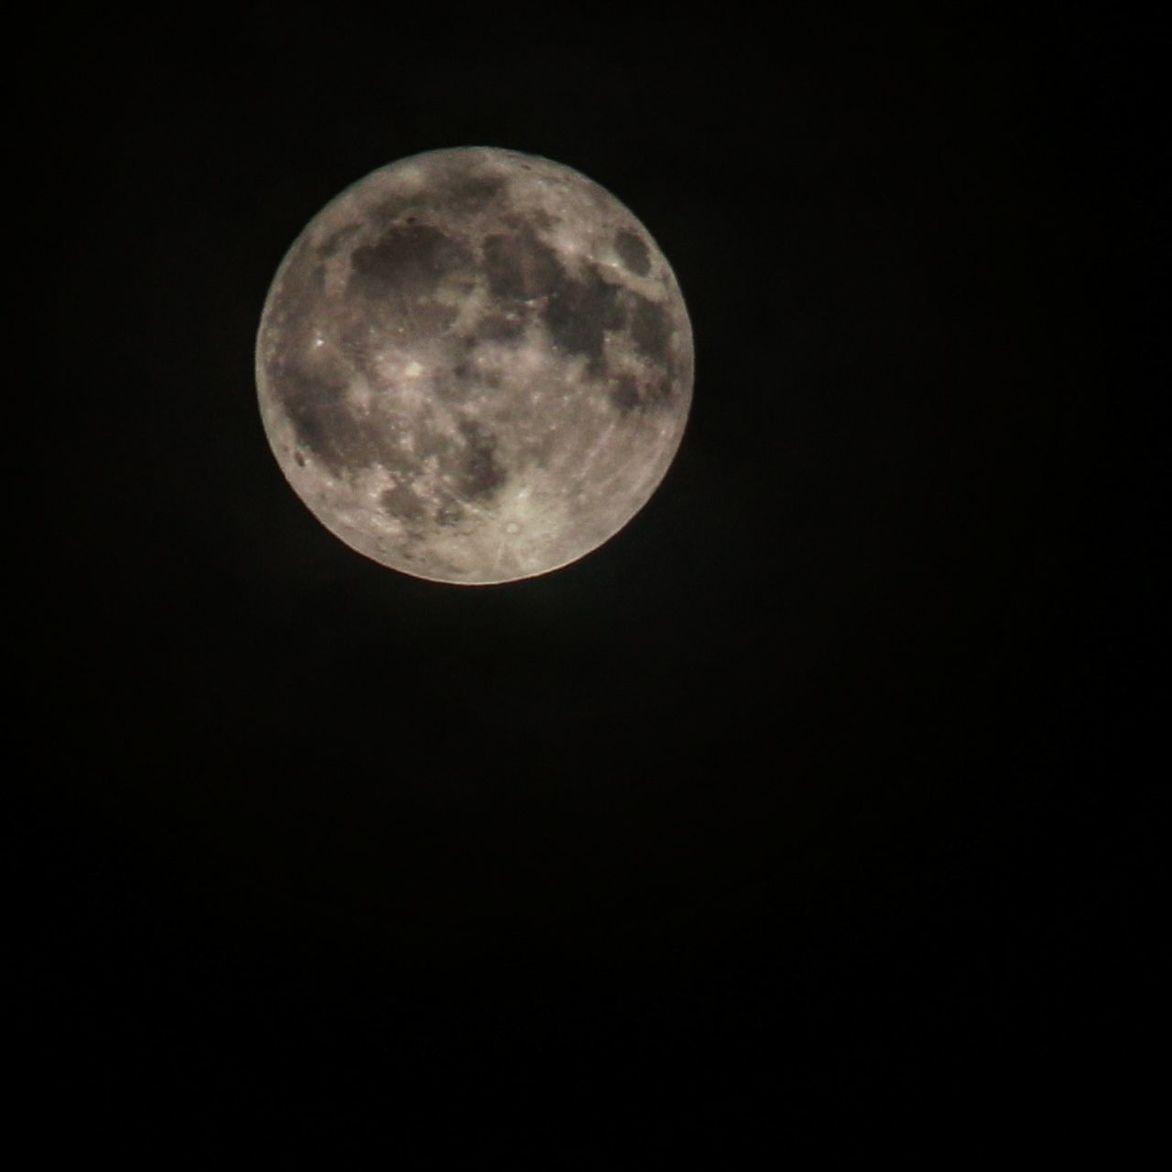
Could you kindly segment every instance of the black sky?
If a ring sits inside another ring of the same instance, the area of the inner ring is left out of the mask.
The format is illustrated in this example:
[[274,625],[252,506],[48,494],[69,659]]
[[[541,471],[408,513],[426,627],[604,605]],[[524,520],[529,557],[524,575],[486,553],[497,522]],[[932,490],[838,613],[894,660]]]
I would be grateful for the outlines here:
[[[767,29],[716,13],[667,21],[585,12],[542,27],[504,9],[479,20],[376,18],[325,5],[213,20],[44,17],[35,45],[41,89],[29,100],[43,186],[27,193],[50,248],[36,443],[29,447],[36,599],[12,617],[27,816],[15,822],[14,889],[30,923],[16,945],[32,1101],[44,1141],[208,1167],[247,1140],[351,1164],[376,1150],[423,1168],[479,1159],[545,1168],[751,1167],[763,1155],[919,1149],[933,1155],[1123,1151],[1154,1124],[1157,966],[1157,769],[1143,751],[1163,697],[1153,681],[1166,601],[1155,582],[1167,464],[1154,407],[1167,389],[1167,189],[1160,181],[1159,27],[1104,18],[1083,26],[785,18]],[[472,590],[411,580],[361,559],[320,528],[284,483],[259,424],[251,352],[267,284],[290,241],[329,198],[371,169],[423,149],[476,144],[532,151],[577,168],[609,189],[646,224],[675,268],[692,316],[698,365],[693,413],[678,459],[652,502],[619,536],[579,564],[526,583]]]

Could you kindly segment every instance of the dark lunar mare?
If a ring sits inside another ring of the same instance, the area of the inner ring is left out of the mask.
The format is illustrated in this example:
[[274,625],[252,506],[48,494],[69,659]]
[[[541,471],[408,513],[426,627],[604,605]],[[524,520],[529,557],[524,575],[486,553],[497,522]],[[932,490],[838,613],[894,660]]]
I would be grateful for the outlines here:
[[636,345],[650,362],[663,365],[673,374],[670,350],[671,328],[666,310],[658,304],[641,297],[636,297],[630,320],[630,333]]
[[407,299],[431,296],[445,279],[460,271],[472,274],[472,255],[466,248],[438,229],[428,224],[408,223],[389,226],[374,244],[357,247],[353,252],[347,291],[391,307],[403,304]]
[[621,261],[628,270],[639,276],[647,276],[650,270],[650,252],[643,240],[633,232],[624,229],[619,231],[614,238],[614,247]]
[[483,501],[489,499],[503,486],[507,479],[507,470],[498,462],[496,437],[478,421],[462,417],[457,425],[467,447],[462,462],[458,486],[462,496],[474,500]]
[[611,284],[602,278],[596,266],[591,265],[583,280],[569,280],[552,291],[544,315],[546,324],[555,343],[565,351],[586,357],[588,373],[596,377],[604,371],[604,335],[607,330],[621,330],[625,322],[619,287]]
[[485,273],[491,293],[502,300],[517,302],[545,295],[567,279],[565,272],[555,252],[541,242],[530,225],[524,224],[512,234],[494,233],[486,237],[482,245]]

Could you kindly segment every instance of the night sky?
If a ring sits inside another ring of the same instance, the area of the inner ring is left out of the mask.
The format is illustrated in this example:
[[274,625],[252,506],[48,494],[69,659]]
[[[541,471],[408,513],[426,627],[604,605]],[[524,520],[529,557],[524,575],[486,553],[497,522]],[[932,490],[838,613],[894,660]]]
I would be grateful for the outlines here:
[[[1153,890],[1165,841],[1145,741],[1168,706],[1149,669],[1163,643],[1167,594],[1156,586],[1168,460],[1154,410],[1168,387],[1166,128],[1159,117],[1160,29],[1115,19],[1062,27],[787,17],[768,30],[720,13],[655,21],[586,10],[540,26],[508,8],[481,18],[365,16],[321,4],[213,19],[43,16],[30,47],[40,78],[25,110],[41,157],[23,194],[49,254],[32,267],[45,337],[36,375],[9,388],[45,415],[19,453],[33,597],[10,615],[21,814],[8,828],[21,929],[14,938],[21,1079],[43,1153],[148,1154],[162,1168],[300,1153],[346,1168],[375,1153],[401,1167],[748,1168],[788,1156],[919,1151],[951,1165],[958,1156],[1124,1155],[1155,1126],[1160,919]],[[283,481],[256,409],[252,346],[270,279],[296,233],[338,191],[375,168],[423,149],[504,146],[567,163],[608,188],[644,222],[674,267],[692,316],[697,369],[692,416],[676,461],[652,501],[611,542],[561,572],[505,586],[472,589],[413,580],[363,559],[322,529]]]

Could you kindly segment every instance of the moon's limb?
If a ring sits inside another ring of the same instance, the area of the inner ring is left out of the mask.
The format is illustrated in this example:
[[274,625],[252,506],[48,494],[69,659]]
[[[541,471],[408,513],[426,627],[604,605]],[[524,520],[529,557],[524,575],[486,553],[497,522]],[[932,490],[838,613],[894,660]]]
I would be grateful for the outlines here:
[[622,204],[590,179],[548,160],[494,148],[461,148],[416,155],[374,172],[344,191],[314,218],[290,248],[273,281],[262,316],[256,355],[260,408],[269,443],[294,490],[327,528],[353,548],[384,565],[422,578],[466,584],[500,583],[545,573],[578,559],[612,537],[645,504],[667,471],[682,437],[692,396],[693,352],[690,322],[673,272],[648,232]]

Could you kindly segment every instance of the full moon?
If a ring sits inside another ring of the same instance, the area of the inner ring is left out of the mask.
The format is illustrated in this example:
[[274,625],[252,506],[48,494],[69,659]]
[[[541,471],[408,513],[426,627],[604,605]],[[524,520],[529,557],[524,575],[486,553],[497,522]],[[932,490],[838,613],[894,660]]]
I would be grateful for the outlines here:
[[690,322],[674,273],[646,228],[607,190],[566,165],[504,149],[467,147],[418,154],[374,171],[342,192],[311,220],[284,256],[267,294],[257,339],[256,365],[260,410],[268,441],[291,487],[323,525],[350,547],[381,564],[422,579],[468,585],[502,583],[540,575],[578,560],[614,536],[644,506],[665,475],[682,439],[692,396],[693,348]]

